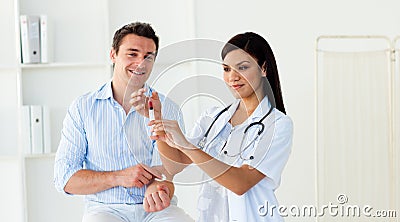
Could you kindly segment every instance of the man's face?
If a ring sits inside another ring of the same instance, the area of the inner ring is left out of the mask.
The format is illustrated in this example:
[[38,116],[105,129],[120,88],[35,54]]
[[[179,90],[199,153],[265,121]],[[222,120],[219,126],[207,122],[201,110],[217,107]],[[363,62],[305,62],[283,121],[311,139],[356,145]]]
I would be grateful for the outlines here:
[[156,50],[156,46],[153,40],[149,38],[144,37],[133,34],[128,34],[123,38],[119,47],[118,55],[115,49],[112,49],[110,54],[112,62],[114,63],[114,76],[113,80],[117,81],[128,87],[132,87],[132,89],[137,89],[142,88],[144,84],[148,79],[152,69],[154,63]]

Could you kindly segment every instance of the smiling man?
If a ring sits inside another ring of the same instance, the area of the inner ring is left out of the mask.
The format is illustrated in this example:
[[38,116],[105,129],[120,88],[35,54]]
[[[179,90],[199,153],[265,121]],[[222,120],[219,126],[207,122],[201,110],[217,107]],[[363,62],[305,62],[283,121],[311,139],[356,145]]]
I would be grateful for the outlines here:
[[[96,91],[84,95],[76,99],[71,105],[64,120],[61,139],[56,155],[54,172],[55,176],[54,181],[56,188],[61,192],[73,195],[85,195],[86,206],[83,221],[109,222],[130,221],[193,221],[182,209],[176,207],[176,198],[173,194],[175,189],[171,182],[154,180],[163,169],[161,161],[154,141],[150,140],[150,127],[146,125],[150,120],[137,113],[128,102],[132,93],[144,87],[148,93],[155,90],[145,84],[151,73],[159,45],[159,39],[150,25],[145,23],[136,22],[123,26],[114,35],[110,58],[113,63],[114,68],[112,80],[103,85]],[[178,106],[164,96],[159,94],[163,102],[163,115],[170,119],[176,119],[183,127],[183,118]]]

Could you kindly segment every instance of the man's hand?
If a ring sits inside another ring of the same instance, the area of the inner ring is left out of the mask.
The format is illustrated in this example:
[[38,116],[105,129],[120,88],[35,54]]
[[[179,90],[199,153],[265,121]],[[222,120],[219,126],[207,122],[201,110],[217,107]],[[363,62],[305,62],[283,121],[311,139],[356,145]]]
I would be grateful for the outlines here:
[[148,190],[146,190],[145,199],[144,197],[143,204],[144,210],[147,212],[153,212],[160,211],[170,206],[170,201],[171,199],[170,194],[170,190],[167,185],[164,184],[159,182],[152,182],[155,183],[153,187],[148,186]]
[[147,166],[143,166],[140,164],[134,166],[118,171],[114,172],[116,173],[116,179],[119,185],[125,187],[138,187],[140,188],[150,183],[154,176],[145,169],[149,167]]
[[149,98],[145,95],[146,89],[142,88],[137,91],[136,91],[131,94],[131,98],[129,102],[135,109],[139,114],[148,118],[149,118],[149,101],[151,101],[153,105],[155,119],[161,119],[161,103],[159,98],[158,93],[153,91]]
[[148,99],[145,94],[146,89],[144,88],[142,88],[137,91],[136,91],[131,94],[131,98],[129,102],[131,106],[133,106],[138,113],[143,116],[148,117],[149,117],[148,108],[148,104],[147,106],[148,100]]

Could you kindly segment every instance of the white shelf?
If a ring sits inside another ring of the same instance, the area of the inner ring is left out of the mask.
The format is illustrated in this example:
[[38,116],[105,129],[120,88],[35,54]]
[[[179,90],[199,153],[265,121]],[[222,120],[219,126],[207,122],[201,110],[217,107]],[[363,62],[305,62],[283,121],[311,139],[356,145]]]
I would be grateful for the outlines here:
[[25,154],[25,159],[49,159],[49,158],[53,159],[55,157],[55,153],[45,153],[41,154]]
[[20,157],[17,155],[0,155],[0,162],[5,161],[17,161]]
[[101,68],[108,67],[112,66],[108,64],[92,63],[87,64],[85,63],[38,63],[36,64],[21,64],[21,68],[24,70],[25,69],[49,69],[68,68],[74,68],[72,69],[79,68]]
[[16,66],[8,65],[10,66],[4,65],[0,65],[0,71],[6,71],[16,69],[19,67],[15,65]]

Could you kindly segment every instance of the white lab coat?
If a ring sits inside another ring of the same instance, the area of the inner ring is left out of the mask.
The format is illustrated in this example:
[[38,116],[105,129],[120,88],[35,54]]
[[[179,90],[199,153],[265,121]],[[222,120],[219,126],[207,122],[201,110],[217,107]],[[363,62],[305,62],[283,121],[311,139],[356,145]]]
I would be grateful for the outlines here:
[[[291,119],[276,109],[263,121],[265,128],[262,134],[255,140],[259,127],[254,126],[249,129],[245,138],[242,149],[238,148],[243,136],[244,129],[251,123],[259,121],[269,110],[270,104],[266,96],[250,117],[243,123],[237,126],[233,127],[228,122],[239,104],[239,100],[232,104],[230,108],[219,117],[209,132],[206,143],[203,150],[212,156],[230,165],[238,167],[246,163],[267,176],[240,197],[211,179],[201,185],[198,204],[199,216],[198,222],[214,222],[237,221],[241,222],[270,221],[283,221],[278,212],[278,203],[274,193],[275,189],[279,186],[282,171],[287,162],[291,149],[293,129],[293,125]],[[190,142],[197,145],[215,118],[222,108],[212,108],[201,115],[193,129],[187,137]],[[229,156],[222,152],[227,151]],[[226,142],[225,148],[221,150],[225,143]],[[255,158],[250,160],[250,155]],[[238,153],[242,153],[241,157]]]

